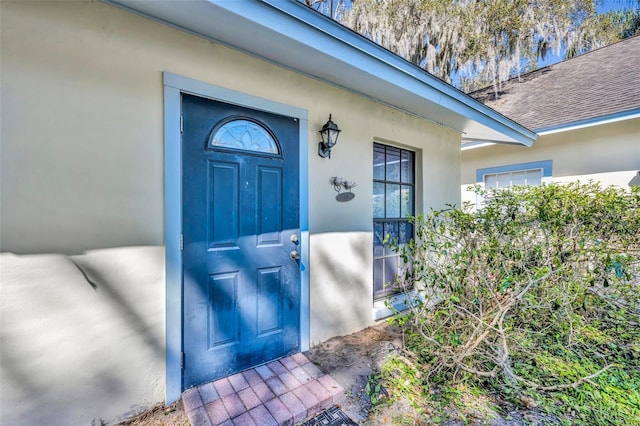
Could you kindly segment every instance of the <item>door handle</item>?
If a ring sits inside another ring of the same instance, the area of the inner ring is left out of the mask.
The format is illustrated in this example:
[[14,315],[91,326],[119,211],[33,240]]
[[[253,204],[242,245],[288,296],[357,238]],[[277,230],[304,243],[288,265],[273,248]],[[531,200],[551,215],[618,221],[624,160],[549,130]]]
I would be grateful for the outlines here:
[[290,253],[290,258],[296,260],[300,259],[300,253],[298,251],[294,250],[293,249]]

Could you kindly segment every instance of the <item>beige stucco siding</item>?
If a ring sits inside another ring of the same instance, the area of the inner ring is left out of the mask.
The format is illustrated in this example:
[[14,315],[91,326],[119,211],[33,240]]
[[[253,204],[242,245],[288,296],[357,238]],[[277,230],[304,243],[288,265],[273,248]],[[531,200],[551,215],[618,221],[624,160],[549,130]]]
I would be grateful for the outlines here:
[[476,183],[476,171],[479,169],[550,160],[552,161],[552,176],[549,181],[564,182],[578,180],[586,182],[591,179],[600,182],[603,186],[613,185],[625,187],[640,168],[640,118],[628,120],[540,136],[531,148],[511,145],[497,145],[463,151],[461,155],[461,180],[463,201],[472,201],[476,198],[464,190],[467,186]]
[[[0,425],[88,425],[100,417],[107,425],[129,418],[162,401],[165,393],[164,354],[164,255],[162,247],[125,247],[92,251],[71,258],[58,254],[16,255],[7,252],[0,255]],[[76,267],[74,263],[83,267],[87,277]]]
[[[458,133],[346,91],[99,2],[3,2],[2,123],[2,250],[19,253],[48,252],[76,253],[88,249],[134,245],[163,245],[163,70],[309,111],[309,221],[312,288],[323,288],[325,268],[335,268],[345,274],[356,274],[368,296],[371,283],[370,270],[357,269],[351,259],[361,259],[371,265],[372,251],[360,252],[371,245],[372,142],[378,140],[418,150],[421,165],[418,203],[419,209],[455,201],[458,197]],[[343,132],[330,160],[317,157],[318,130],[331,113]],[[358,183],[355,200],[338,204],[329,179],[336,175]],[[329,259],[313,254],[334,251],[333,239],[323,240],[323,234],[351,233],[353,251],[342,246],[343,254]],[[344,302],[351,309],[370,310],[370,300],[364,297]],[[314,342],[330,336],[331,332],[312,332]],[[326,306],[321,314],[331,316]],[[336,311],[347,307],[337,303]]]
[[[33,383],[3,373],[3,412],[7,403],[23,414],[34,411],[43,398],[49,398],[48,415],[71,413],[73,419],[59,418],[64,424],[84,422],[94,417],[111,420],[162,399],[163,366],[156,347],[147,340],[164,341],[164,164],[163,71],[308,111],[309,266],[311,343],[317,343],[334,335],[351,333],[372,323],[372,141],[404,146],[417,152],[418,211],[456,201],[460,194],[459,167],[459,133],[287,69],[97,1],[65,2],[1,1],[1,57],[0,250],[18,255],[5,255],[3,261],[12,271],[11,281],[2,276],[2,300],[13,308],[2,311],[3,339],[10,323],[51,321],[48,326],[57,330],[56,345],[56,365],[43,358],[28,360],[29,354],[45,352],[52,342],[37,336],[11,332],[12,344],[2,346],[2,363],[11,358],[13,372],[31,371]],[[25,255],[48,253],[80,256],[89,249],[87,266],[97,265],[102,284],[125,294],[120,299],[92,289],[63,256],[41,258]],[[318,130],[331,114],[343,132],[330,160],[317,157]],[[357,182],[354,201],[339,204],[329,180],[333,175]],[[56,382],[85,392],[72,392],[76,411],[64,411],[64,398],[53,401],[48,393]],[[110,373],[117,383],[110,405],[103,404],[104,388],[90,386],[93,381]],[[89,342],[93,332],[105,351],[92,351],[96,368],[78,349]],[[111,310],[124,300],[131,321],[109,320]],[[69,286],[84,285],[82,299],[69,311]],[[123,335],[140,342],[128,345],[126,357],[115,351]],[[93,317],[80,331],[66,313],[78,318]],[[119,368],[153,358],[146,369]],[[29,400],[26,384],[44,392]],[[30,285],[18,291],[8,286],[20,286],[20,279],[29,279]],[[83,374],[70,375],[64,370],[84,366]],[[133,390],[128,380],[145,384]],[[31,332],[39,329],[30,323],[22,325]],[[149,295],[142,307],[134,301]],[[38,291],[42,285],[58,295]],[[144,317],[143,329],[134,322]],[[53,267],[35,267],[43,262]]]
[[[359,96],[197,37],[98,2],[3,2],[2,25],[2,198],[2,250],[17,252],[73,252],[101,247],[163,243],[163,107],[162,70],[304,109],[309,112],[310,232],[369,230],[370,204],[371,144],[375,137],[424,150],[426,190],[425,202],[435,206],[455,199],[458,191],[450,182],[458,177],[454,162],[457,158],[453,146],[459,137],[457,133],[384,106]],[[318,130],[331,114],[344,132],[330,161],[313,154],[317,151]],[[359,182],[355,201],[337,208],[328,179],[335,174]]]

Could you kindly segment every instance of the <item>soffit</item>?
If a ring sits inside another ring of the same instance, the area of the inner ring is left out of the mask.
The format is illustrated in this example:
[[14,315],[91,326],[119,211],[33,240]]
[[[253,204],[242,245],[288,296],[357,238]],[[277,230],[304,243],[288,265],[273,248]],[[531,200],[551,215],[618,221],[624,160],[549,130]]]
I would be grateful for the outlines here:
[[534,133],[516,123],[356,33],[296,1],[217,1],[211,0],[165,1],[105,0],[110,3],[226,45],[263,59],[337,86],[461,132],[464,139],[485,140],[531,145],[536,138]]

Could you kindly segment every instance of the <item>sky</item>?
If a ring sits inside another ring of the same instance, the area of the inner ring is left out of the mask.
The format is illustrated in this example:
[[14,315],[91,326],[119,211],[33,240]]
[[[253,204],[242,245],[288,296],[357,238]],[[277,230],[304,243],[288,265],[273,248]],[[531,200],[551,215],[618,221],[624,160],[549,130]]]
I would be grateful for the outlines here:
[[630,5],[633,5],[635,3],[633,1],[623,0],[603,0],[596,10],[600,13],[603,13],[612,10],[619,10],[624,9]]

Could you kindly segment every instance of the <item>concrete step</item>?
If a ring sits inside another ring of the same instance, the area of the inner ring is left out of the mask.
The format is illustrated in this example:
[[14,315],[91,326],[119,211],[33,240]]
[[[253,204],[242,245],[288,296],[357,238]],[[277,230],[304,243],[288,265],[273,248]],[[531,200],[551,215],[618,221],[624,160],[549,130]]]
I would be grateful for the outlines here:
[[344,401],[345,396],[343,387],[331,377],[323,373],[301,353],[293,355],[208,383],[186,390],[182,395],[184,409],[192,426],[247,425],[267,426],[294,425],[334,405]]

